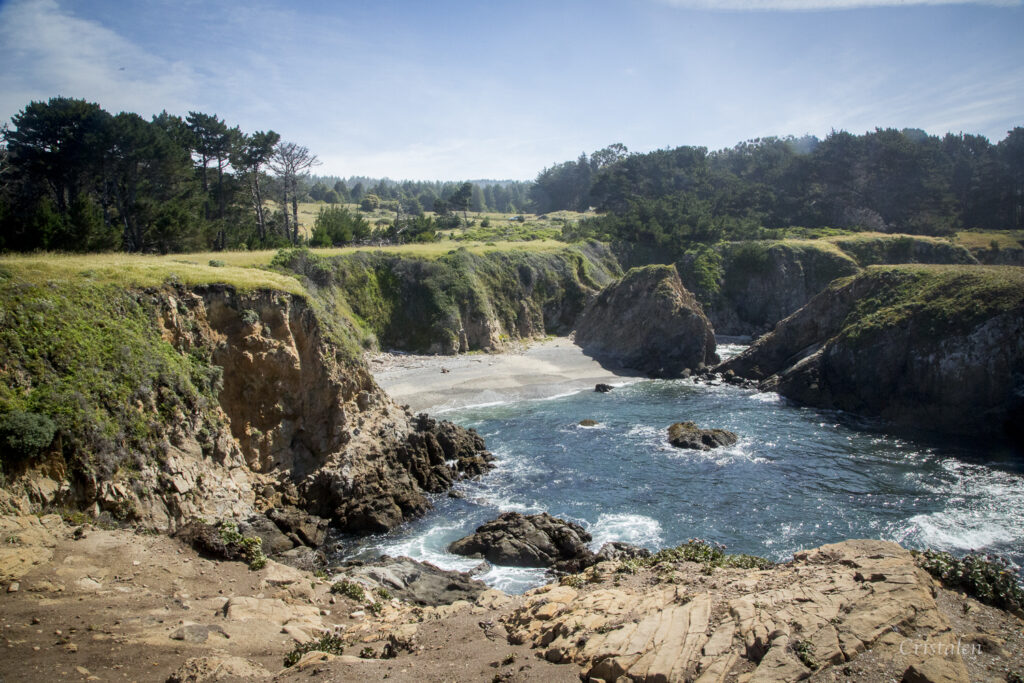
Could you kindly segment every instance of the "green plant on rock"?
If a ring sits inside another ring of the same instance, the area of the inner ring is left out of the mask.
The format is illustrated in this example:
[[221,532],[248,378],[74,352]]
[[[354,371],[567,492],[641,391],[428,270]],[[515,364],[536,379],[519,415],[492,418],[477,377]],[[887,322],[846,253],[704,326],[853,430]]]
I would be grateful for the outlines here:
[[728,554],[724,552],[724,546],[710,543],[701,539],[691,539],[685,544],[672,548],[664,549],[650,557],[641,559],[645,566],[653,566],[662,562],[678,562],[685,561],[701,563],[707,568],[767,569],[774,566],[773,562],[764,558],[743,554]]
[[962,591],[984,603],[1004,609],[1024,609],[1024,592],[1017,575],[1009,561],[999,556],[971,554],[958,558],[941,551],[927,550],[923,552],[913,551],[919,565],[940,581],[948,588]]
[[365,590],[360,584],[346,580],[333,583],[329,591],[333,594],[339,594],[349,598],[357,602],[362,602],[365,598]]
[[363,659],[376,659],[377,655],[376,651],[372,648],[367,646],[362,649],[359,654],[359,657]]
[[394,597],[388,589],[384,587],[377,587],[374,592],[377,596],[383,600],[390,600]]
[[793,650],[802,663],[808,668],[812,670],[816,670],[821,666],[815,657],[813,644],[807,640],[801,640],[793,645]]
[[341,638],[336,635],[327,633],[323,635],[317,640],[298,645],[284,657],[284,667],[291,667],[301,659],[303,655],[313,651],[322,652],[335,655],[343,655],[343,642]]
[[268,559],[262,551],[262,539],[258,537],[248,537],[241,534],[236,523],[226,520],[218,523],[218,530],[222,540],[226,545],[239,547],[252,570],[259,570],[266,566]]

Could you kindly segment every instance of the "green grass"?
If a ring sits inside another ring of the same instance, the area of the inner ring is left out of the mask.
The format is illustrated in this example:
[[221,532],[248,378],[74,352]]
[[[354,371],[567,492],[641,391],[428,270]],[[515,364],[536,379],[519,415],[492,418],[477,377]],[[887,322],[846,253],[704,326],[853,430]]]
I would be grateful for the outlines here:
[[[857,277],[867,281],[864,295],[858,299],[843,325],[843,334],[853,340],[874,335],[884,330],[901,325],[913,317],[917,334],[927,336],[967,333],[977,322],[1001,313],[1024,307],[1024,269],[1010,266],[912,265],[895,266],[873,266]],[[831,287],[840,287],[850,283],[850,278],[835,281]]]
[[0,270],[0,415],[21,412],[45,416],[57,426],[57,441],[73,470],[108,478],[123,469],[140,469],[140,458],[162,457],[159,447],[179,416],[200,416],[208,424],[220,424],[215,408],[220,372],[199,355],[180,353],[162,338],[153,307],[146,296],[117,285],[80,277],[39,282],[13,277],[5,267]]
[[970,230],[956,233],[953,239],[955,243],[963,246],[973,251],[979,249],[985,250],[989,249],[994,245],[1002,249],[1021,249],[1024,245],[1024,230],[990,231]]

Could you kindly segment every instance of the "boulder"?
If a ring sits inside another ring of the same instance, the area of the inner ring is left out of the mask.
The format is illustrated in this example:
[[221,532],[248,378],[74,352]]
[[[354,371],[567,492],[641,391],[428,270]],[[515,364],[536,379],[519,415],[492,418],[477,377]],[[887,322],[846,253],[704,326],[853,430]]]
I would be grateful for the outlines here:
[[527,516],[514,512],[508,512],[477,528],[475,533],[450,544],[448,550],[455,554],[484,558],[494,564],[506,566],[535,567],[549,567],[559,571],[576,571],[593,563],[593,553],[585,546],[592,538],[581,526],[543,513]]
[[684,287],[674,266],[655,265],[630,270],[622,279],[608,286],[588,305],[577,322],[575,341],[586,353],[601,362],[615,366],[637,370],[653,377],[675,378],[682,377],[685,370],[716,362],[714,331],[696,299]]
[[431,606],[450,604],[458,600],[474,601],[488,589],[487,585],[466,573],[442,569],[430,563],[417,561],[407,557],[382,557],[367,563],[358,562],[342,567],[331,581],[338,581],[344,579],[385,589],[393,596],[404,601],[420,605]]
[[598,425],[599,423],[592,419],[585,419],[578,422],[579,426],[588,427],[593,427]]
[[323,544],[327,534],[328,520],[307,513],[296,507],[288,506],[281,508],[275,508],[268,511],[266,516],[285,534],[292,534],[304,545],[316,548]]
[[709,450],[720,447],[733,445],[738,442],[738,437],[735,433],[721,429],[702,429],[692,422],[688,421],[671,425],[668,429],[668,440],[671,445],[678,448],[697,450]]
[[296,546],[295,542],[290,538],[272,521],[266,515],[255,515],[239,524],[239,531],[245,536],[261,538],[263,552],[269,556],[290,550]]
[[652,555],[651,551],[645,548],[622,542],[609,542],[603,544],[595,556],[595,563],[607,561],[620,561],[634,559],[646,558]]
[[607,393],[613,390],[614,387],[611,385],[603,383],[598,383],[595,387],[595,392],[602,393]]

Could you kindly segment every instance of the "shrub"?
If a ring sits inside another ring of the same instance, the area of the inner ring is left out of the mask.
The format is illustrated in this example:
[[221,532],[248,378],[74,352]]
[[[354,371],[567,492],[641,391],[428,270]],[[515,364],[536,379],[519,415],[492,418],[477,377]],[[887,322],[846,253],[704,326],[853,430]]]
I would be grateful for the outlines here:
[[225,267],[226,265],[225,261],[217,259],[212,259],[208,262],[210,267]]
[[357,583],[344,580],[333,583],[329,591],[334,594],[339,594],[349,598],[357,602],[362,602],[365,598],[365,592],[363,587]]
[[946,587],[962,591],[984,603],[1005,609],[1024,609],[1024,593],[1017,575],[1008,560],[998,556],[969,554],[959,559],[945,552],[928,550],[921,553],[914,553],[920,566],[942,582]]
[[643,562],[649,566],[655,565],[661,562],[672,562],[687,561],[703,563],[707,568],[716,568],[765,569],[775,566],[773,562],[764,558],[743,554],[728,554],[724,552],[724,545],[712,544],[700,539],[691,539],[687,543],[674,548],[664,549],[649,558],[644,558]]
[[343,655],[343,642],[341,638],[333,634],[325,634],[317,640],[298,645],[289,653],[284,657],[284,665],[286,668],[292,666],[300,660],[302,656],[309,652],[316,651],[336,655]]
[[19,411],[15,410],[0,416],[0,449],[5,453],[5,457],[20,461],[36,456],[52,443],[56,429],[56,425],[49,417],[36,413]]

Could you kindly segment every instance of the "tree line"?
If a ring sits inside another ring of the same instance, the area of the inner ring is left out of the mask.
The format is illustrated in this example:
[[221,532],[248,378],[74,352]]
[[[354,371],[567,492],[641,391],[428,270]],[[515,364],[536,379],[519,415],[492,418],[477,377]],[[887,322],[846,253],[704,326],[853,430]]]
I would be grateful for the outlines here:
[[573,235],[675,248],[687,241],[757,238],[763,231],[794,226],[947,235],[964,228],[1015,229],[1024,226],[1024,128],[1016,127],[995,145],[983,136],[964,134],[933,136],[916,129],[880,129],[861,135],[835,131],[822,141],[812,136],[756,139],[710,154],[705,147],[681,147],[631,155],[620,144],[541,171],[530,191],[536,204],[547,210],[596,208],[601,216],[579,222]]
[[[3,127],[0,154],[0,251],[54,250],[159,252],[280,247],[308,241],[317,245],[434,240],[440,231],[469,223],[467,212],[539,213],[596,208],[598,215],[567,227],[566,238],[593,237],[676,249],[686,242],[754,238],[779,227],[839,228],[941,235],[963,228],[1021,228],[1024,223],[1024,128],[1016,127],[995,145],[983,136],[961,134],[936,137],[915,129],[880,129],[861,135],[834,131],[822,141],[812,136],[756,139],[716,152],[691,145],[633,155],[620,143],[542,170],[532,182],[507,181],[433,182],[312,175],[320,160],[310,150],[269,130],[246,133],[213,114],[190,112],[184,118],[164,112],[147,120],[135,113],[112,114],[85,100],[58,97],[31,103]],[[299,230],[298,203],[308,200],[325,202],[309,239]],[[386,213],[372,225],[360,211]]]

